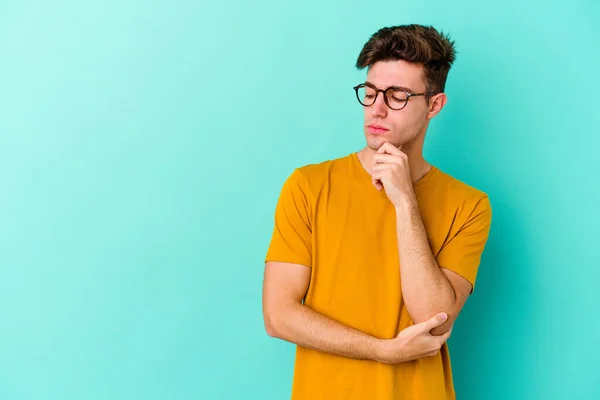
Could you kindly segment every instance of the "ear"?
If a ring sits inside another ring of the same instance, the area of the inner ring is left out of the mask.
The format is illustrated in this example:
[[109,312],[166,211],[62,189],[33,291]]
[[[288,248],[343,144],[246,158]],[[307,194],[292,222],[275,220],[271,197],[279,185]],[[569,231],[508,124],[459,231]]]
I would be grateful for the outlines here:
[[443,108],[447,102],[447,97],[445,93],[439,93],[432,97],[429,101],[430,110],[428,114],[427,113],[427,118],[430,119],[436,116]]

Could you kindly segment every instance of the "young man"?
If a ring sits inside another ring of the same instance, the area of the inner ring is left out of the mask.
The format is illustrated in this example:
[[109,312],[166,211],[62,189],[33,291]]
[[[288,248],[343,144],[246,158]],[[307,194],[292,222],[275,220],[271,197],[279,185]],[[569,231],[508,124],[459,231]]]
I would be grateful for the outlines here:
[[275,212],[275,226],[266,258],[263,293],[263,312],[268,335],[298,344],[291,399],[314,400],[346,400],[455,399],[447,340],[456,319],[472,289],[491,224],[491,205],[485,193],[454,178],[427,162],[422,155],[424,137],[430,121],[446,105],[445,82],[455,56],[454,43],[430,26],[408,25],[380,29],[370,38],[358,57],[357,68],[368,68],[366,81],[354,88],[364,111],[365,148],[340,158],[297,168],[284,183]]

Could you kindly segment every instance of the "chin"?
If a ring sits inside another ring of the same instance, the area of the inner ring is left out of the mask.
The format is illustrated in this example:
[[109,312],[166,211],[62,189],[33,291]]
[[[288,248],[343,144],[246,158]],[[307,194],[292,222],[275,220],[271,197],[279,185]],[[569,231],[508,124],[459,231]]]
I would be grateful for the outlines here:
[[367,147],[375,151],[379,150],[379,149],[384,143],[389,142],[393,144],[394,146],[398,147],[403,144],[404,144],[404,142],[399,140],[393,140],[389,138],[384,135],[376,135],[378,136],[369,135],[366,139]]

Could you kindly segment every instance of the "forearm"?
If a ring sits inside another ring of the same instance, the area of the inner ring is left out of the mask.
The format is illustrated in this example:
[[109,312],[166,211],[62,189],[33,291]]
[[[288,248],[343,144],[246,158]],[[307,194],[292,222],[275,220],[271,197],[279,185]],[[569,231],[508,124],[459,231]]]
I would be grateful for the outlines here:
[[380,361],[380,350],[384,341],[347,326],[317,312],[302,304],[292,302],[281,307],[276,316],[271,318],[269,333],[270,335],[296,344],[300,346],[339,356],[356,359],[366,359]]
[[[436,262],[429,245],[425,228],[415,199],[407,199],[402,205],[396,207],[396,215],[398,246],[400,261],[400,271],[403,297],[408,311],[415,323],[426,320],[438,312],[445,312],[452,316],[452,308],[455,303],[456,298],[453,287]],[[453,321],[450,317],[445,327],[449,328]],[[437,332],[443,332],[443,326]]]

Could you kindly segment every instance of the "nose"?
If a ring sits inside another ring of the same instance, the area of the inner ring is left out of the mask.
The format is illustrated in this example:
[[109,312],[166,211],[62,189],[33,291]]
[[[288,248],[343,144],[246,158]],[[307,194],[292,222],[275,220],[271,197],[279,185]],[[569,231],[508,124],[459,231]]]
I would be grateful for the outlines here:
[[385,94],[381,93],[377,96],[375,103],[370,107],[372,110],[372,115],[375,117],[384,117],[387,113],[387,105],[385,104],[384,95]]

